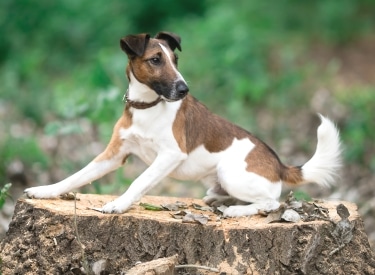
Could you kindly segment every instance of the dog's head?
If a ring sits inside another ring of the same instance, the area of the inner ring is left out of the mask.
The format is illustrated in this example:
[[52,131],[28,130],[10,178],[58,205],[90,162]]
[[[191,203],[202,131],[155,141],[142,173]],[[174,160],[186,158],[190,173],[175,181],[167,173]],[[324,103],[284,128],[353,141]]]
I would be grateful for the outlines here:
[[174,101],[179,100],[185,97],[189,90],[188,86],[177,68],[178,58],[174,51],[176,48],[181,51],[181,40],[179,36],[175,34],[167,32],[160,32],[152,39],[149,34],[128,35],[120,40],[120,45],[123,51],[128,55],[129,63],[127,70],[128,78],[130,72],[141,83],[146,85],[167,101]]

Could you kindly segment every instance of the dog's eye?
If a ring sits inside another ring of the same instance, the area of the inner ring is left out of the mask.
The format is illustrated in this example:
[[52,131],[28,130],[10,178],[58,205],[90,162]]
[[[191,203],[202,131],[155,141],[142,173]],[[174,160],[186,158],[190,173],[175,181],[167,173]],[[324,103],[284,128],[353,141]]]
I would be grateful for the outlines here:
[[161,61],[160,57],[154,57],[150,59],[149,58],[149,62],[154,65],[158,65],[162,62]]

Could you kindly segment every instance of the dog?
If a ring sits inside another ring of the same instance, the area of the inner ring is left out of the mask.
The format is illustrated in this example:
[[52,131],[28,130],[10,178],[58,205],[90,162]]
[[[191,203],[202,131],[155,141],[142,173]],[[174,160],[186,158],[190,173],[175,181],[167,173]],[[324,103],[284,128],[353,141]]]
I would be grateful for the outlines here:
[[321,123],[317,131],[317,147],[313,157],[301,166],[288,166],[283,164],[275,152],[266,144],[249,132],[212,113],[201,103],[190,94],[187,83],[177,68],[178,60],[175,49],[181,50],[181,38],[176,34],[168,32],[160,32],[152,39],[149,34],[128,35],[120,40],[121,49],[129,56],[125,74],[130,82],[125,96],[126,102],[123,114],[115,125],[111,139],[105,150],[80,171],[57,183],[51,185],[29,188],[24,191],[31,198],[54,198],[87,184],[122,166],[129,155],[136,155],[149,166],[130,186],[125,193],[113,201],[106,204],[101,208],[103,213],[122,213],[126,211],[146,193],[167,176],[182,180],[201,181],[208,189],[204,201],[209,205],[228,200],[234,201],[224,212],[224,216],[231,217],[248,216],[277,209],[280,205],[279,200],[283,183],[295,186],[312,182],[325,186],[333,183],[341,164],[341,151],[339,133],[332,121],[320,114]]

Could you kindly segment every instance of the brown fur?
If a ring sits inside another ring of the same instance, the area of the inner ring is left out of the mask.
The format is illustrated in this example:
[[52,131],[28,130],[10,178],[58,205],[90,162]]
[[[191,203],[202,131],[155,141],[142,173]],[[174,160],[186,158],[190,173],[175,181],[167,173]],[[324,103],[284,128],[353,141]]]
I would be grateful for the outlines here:
[[[144,62],[154,57],[160,57],[162,63],[169,64],[159,45],[159,43],[164,45],[167,48],[169,48],[163,40],[150,39],[147,45],[147,51],[140,57],[135,57],[130,59],[127,70],[127,74],[129,79],[129,70],[131,70],[138,81],[142,83],[151,87],[150,83],[152,83],[161,79],[174,79],[173,75],[169,75],[174,72],[165,68],[169,65],[163,66],[157,66],[159,67],[151,66],[148,62]],[[178,62],[174,59],[175,64]]]
[[281,180],[286,183],[291,184],[296,184],[300,183],[303,179],[302,173],[300,167],[288,167],[281,163],[277,155],[267,145],[260,141],[256,146],[246,157],[247,166],[246,171],[253,172],[266,178],[272,182],[277,182]]
[[173,132],[181,150],[184,152],[189,153],[198,147],[198,146],[203,144],[208,151],[213,153],[225,150],[232,142],[234,137],[241,139],[249,136],[249,133],[237,126],[212,113],[202,104],[190,95],[188,95],[183,101],[181,106],[176,116],[173,126]]
[[181,150],[186,153],[190,153],[199,146],[203,144],[208,151],[213,153],[222,151],[229,147],[232,143],[234,138],[240,139],[249,138],[251,142],[255,144],[254,148],[246,157],[247,166],[246,171],[253,172],[266,178],[272,182],[277,182],[281,180],[291,184],[296,184],[302,180],[302,175],[299,167],[287,167],[282,164],[275,152],[264,143],[250,133],[239,127],[216,115],[211,113],[206,107],[191,96],[189,94],[184,100],[176,116],[173,126],[173,132]]
[[[130,127],[132,124],[132,115],[128,107],[126,107],[123,114],[117,122],[114,127],[113,133],[110,141],[105,150],[93,160],[97,162],[104,160],[107,160],[112,158],[116,155],[118,154],[122,145],[123,141],[120,137],[120,129],[122,128],[126,129]],[[128,156],[125,156],[122,162],[125,163],[125,161]]]
[[290,166],[286,167],[285,166],[283,170],[282,171],[282,177],[281,177],[283,181],[284,182],[291,185],[299,185],[305,182],[303,178],[302,171],[300,166],[294,166],[296,167]]

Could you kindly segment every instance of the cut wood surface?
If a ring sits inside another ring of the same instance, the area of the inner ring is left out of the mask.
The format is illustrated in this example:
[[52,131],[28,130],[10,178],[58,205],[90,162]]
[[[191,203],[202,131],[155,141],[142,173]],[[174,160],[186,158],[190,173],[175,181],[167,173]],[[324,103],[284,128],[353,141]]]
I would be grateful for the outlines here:
[[[177,255],[178,265],[192,265],[216,268],[222,273],[231,274],[375,274],[375,260],[355,204],[347,202],[316,202],[318,205],[328,209],[330,218],[334,223],[327,220],[291,223],[269,223],[269,219],[263,216],[244,217],[224,219],[212,212],[199,210],[189,207],[189,211],[194,213],[208,215],[210,220],[206,224],[192,223],[185,223],[171,215],[172,211],[149,211],[136,204],[125,214],[103,214],[91,209],[100,207],[116,197],[103,195],[77,194],[76,209],[74,200],[39,200],[22,198],[18,200],[15,212],[6,237],[1,243],[2,274],[126,274],[129,270],[134,271],[137,263],[145,263],[158,259]],[[338,242],[335,223],[341,220],[335,208],[341,203],[349,209],[352,235],[346,242]],[[193,204],[205,205],[200,199],[146,196],[140,202],[156,205],[166,204],[181,201],[189,206]],[[209,274],[198,269],[184,268],[174,271],[178,274]],[[152,270],[151,274],[162,274]]]

